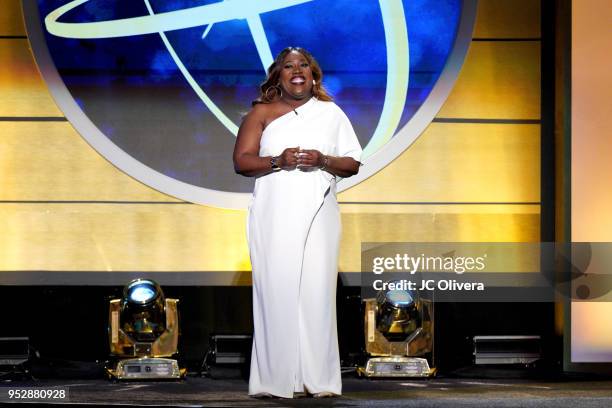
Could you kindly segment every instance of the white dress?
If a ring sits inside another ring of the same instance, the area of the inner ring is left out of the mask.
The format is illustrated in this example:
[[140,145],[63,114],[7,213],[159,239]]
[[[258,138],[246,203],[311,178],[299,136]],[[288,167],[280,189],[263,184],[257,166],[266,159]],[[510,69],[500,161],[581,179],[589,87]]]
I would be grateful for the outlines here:
[[[341,395],[341,381],[336,319],[336,293],[337,267],[340,232],[340,217],[336,196],[336,181],[334,176],[322,170],[304,171],[298,169],[290,171],[282,170],[260,177],[256,181],[247,221],[247,234],[252,265],[254,334],[249,385],[249,395],[266,393],[291,399],[294,392],[330,392]],[[343,157],[350,156],[359,162],[362,150],[348,118],[336,104],[311,98],[307,103],[273,121],[265,128],[260,141],[260,156],[279,156],[285,148],[317,149],[324,154]]]

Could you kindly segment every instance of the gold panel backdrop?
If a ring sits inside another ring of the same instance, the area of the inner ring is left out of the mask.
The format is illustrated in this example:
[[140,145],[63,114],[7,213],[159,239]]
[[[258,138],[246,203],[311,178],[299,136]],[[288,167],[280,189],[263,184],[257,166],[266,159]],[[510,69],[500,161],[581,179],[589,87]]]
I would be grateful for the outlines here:
[[479,39],[501,38],[508,39],[539,39],[541,34],[540,23],[541,16],[540,1],[536,0],[479,0],[478,17],[474,31],[474,38]]
[[[55,104],[48,91],[45,83],[39,74],[30,51],[28,40],[24,38],[0,38],[0,116],[5,117],[15,116],[19,117],[62,116],[61,112]],[[21,15],[14,18],[21,19]]]
[[491,119],[540,119],[540,41],[473,41],[456,85],[439,113],[440,117]]
[[[232,275],[231,284],[249,284],[249,261],[245,233],[246,211],[224,210],[182,202],[150,188],[121,172],[92,149],[63,118],[36,69],[24,32],[18,0],[4,1],[0,17],[0,130],[0,272],[31,271],[138,271],[225,272]],[[343,226],[340,271],[353,272],[360,270],[360,245],[362,241],[487,241],[538,242],[540,237],[540,18],[539,1],[481,0],[472,44],[454,90],[435,120],[412,146],[384,170],[340,195]],[[39,117],[56,120],[44,123]]]
[[21,17],[21,1],[17,0],[3,0],[1,9],[0,10],[0,25],[1,29],[0,36],[25,36],[25,29],[23,21]]

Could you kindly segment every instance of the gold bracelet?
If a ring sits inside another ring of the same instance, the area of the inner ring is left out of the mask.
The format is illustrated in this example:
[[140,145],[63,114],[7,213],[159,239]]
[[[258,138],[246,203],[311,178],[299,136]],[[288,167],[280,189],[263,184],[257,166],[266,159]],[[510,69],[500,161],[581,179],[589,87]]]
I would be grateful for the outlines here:
[[321,170],[326,170],[327,167],[329,162],[329,157],[326,155],[324,155],[323,158],[323,162],[321,166],[320,167]]

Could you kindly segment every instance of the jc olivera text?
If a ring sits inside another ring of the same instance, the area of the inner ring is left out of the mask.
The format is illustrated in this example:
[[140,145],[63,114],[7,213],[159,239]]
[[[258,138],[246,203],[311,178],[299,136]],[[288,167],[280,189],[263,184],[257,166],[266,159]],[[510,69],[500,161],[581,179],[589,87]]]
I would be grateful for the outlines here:
[[438,290],[443,291],[482,291],[486,289],[483,282],[460,282],[456,280],[422,280],[419,282],[415,282],[408,280],[403,280],[388,282],[381,280],[375,280],[372,285],[373,289],[377,291],[406,290],[415,291],[413,290],[426,291]]

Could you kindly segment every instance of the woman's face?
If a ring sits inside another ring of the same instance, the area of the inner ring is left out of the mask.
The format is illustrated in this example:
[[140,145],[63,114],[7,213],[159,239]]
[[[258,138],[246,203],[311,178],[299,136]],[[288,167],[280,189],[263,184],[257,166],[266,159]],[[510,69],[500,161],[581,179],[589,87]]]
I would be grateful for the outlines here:
[[280,84],[284,96],[294,99],[303,99],[312,96],[313,78],[311,67],[306,58],[300,53],[296,51],[291,51],[284,59],[281,67],[280,76]]

